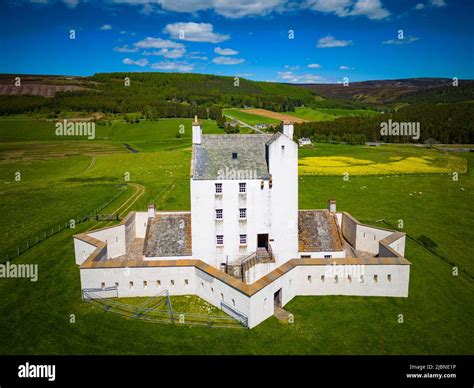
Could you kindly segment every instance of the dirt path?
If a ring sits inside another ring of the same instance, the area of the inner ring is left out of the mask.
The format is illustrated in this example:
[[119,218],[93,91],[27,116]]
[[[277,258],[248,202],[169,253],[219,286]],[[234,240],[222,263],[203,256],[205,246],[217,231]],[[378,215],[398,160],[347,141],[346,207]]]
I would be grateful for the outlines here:
[[[119,217],[125,214],[133,205],[145,192],[145,188],[143,185],[136,183],[129,183],[129,186],[132,186],[135,190],[135,192],[123,203],[116,209],[110,213],[118,213]],[[90,231],[96,228],[103,222],[99,221],[91,227],[88,231]],[[112,224],[115,221],[111,221],[106,224],[100,227],[106,227]]]

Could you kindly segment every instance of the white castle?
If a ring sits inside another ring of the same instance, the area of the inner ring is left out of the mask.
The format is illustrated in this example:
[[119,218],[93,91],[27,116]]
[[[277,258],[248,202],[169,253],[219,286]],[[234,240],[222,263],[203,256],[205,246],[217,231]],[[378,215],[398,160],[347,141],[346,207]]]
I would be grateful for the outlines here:
[[297,295],[346,295],[408,297],[410,263],[404,258],[405,234],[362,224],[345,212],[336,211],[336,202],[330,199],[326,210],[298,210],[298,146],[293,140],[293,123],[283,122],[283,131],[275,134],[227,135],[203,135],[197,116],[192,125],[193,154],[191,164],[191,211],[159,212],[150,204],[147,212],[132,212],[117,225],[80,234],[74,236],[76,262],[80,269],[82,289],[103,289],[115,286],[119,297],[153,296],[165,290],[171,295],[195,295],[235,316],[244,317],[248,327],[252,328],[271,316]]

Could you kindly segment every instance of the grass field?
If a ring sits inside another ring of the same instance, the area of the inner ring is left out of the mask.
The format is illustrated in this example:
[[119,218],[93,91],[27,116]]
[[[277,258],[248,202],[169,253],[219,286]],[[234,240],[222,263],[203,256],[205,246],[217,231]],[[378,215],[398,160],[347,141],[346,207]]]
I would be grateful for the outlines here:
[[378,114],[379,113],[371,110],[352,109],[336,109],[320,108],[316,109],[301,107],[297,107],[294,112],[285,112],[285,114],[309,121],[331,121],[337,118],[350,116],[351,117],[370,115]]
[[[474,292],[472,260],[474,249],[470,242],[474,240],[473,153],[448,153],[409,146],[391,145],[381,147],[317,144],[312,148],[300,149],[300,162],[311,161],[316,169],[299,176],[299,208],[325,208],[328,197],[337,199],[338,209],[347,211],[362,221],[373,224],[383,218],[395,225],[401,219],[408,234],[406,257],[412,262],[409,298],[347,297],[297,297],[284,308],[295,315],[295,325],[282,325],[272,317],[251,331],[165,325],[136,321],[105,312],[81,300],[79,272],[75,264],[72,236],[99,224],[91,221],[63,231],[44,241],[16,259],[15,263],[39,263],[39,280],[35,283],[25,279],[0,279],[0,330],[5,334],[0,342],[0,354],[474,354]],[[143,210],[149,202],[155,201],[158,208],[168,210],[189,209],[190,119],[132,123],[115,122],[112,126],[97,129],[99,137],[93,141],[52,138],[47,125],[30,120],[0,120],[0,197],[3,213],[0,229],[0,249],[44,227],[87,211],[110,198],[127,172],[131,181],[146,188],[129,210]],[[364,167],[371,164],[386,165],[394,161],[393,157],[402,159],[431,157],[425,163],[433,168],[442,168],[454,156],[458,165],[467,167],[467,173],[460,172],[457,182],[447,172],[418,174],[406,163],[404,173],[390,172],[383,175],[350,175],[346,182],[338,169],[334,174],[316,175],[324,163],[344,163],[334,167],[343,169],[354,164]],[[437,243],[436,256],[411,239],[426,236]],[[181,309],[195,309],[193,298],[175,298],[174,303]],[[133,195],[132,187],[104,211],[112,211]],[[213,123],[205,122],[204,132],[222,133]],[[447,261],[456,263],[461,270],[459,276],[452,276],[452,266]],[[183,138],[175,138],[182,121],[186,129]],[[129,144],[140,152],[132,153],[125,150],[123,143]],[[14,179],[16,171],[21,171],[21,182]],[[399,313],[404,315],[404,323],[398,323]],[[76,319],[71,324],[71,313]]]
[[224,114],[232,117],[238,120],[240,120],[250,125],[263,124],[278,124],[282,121],[255,114],[252,114],[239,109],[223,109]]

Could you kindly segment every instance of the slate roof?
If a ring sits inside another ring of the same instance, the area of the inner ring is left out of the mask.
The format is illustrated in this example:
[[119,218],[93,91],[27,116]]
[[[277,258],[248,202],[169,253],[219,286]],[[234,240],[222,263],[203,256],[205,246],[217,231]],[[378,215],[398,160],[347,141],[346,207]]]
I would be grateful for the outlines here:
[[343,247],[336,220],[334,215],[327,210],[300,210],[298,213],[299,249],[300,252],[338,251],[343,249]]
[[[236,135],[203,135],[201,144],[194,144],[193,149],[192,172],[194,180],[238,179],[269,179],[269,174],[266,156],[266,144],[269,143],[279,136],[279,133],[276,134],[258,134]],[[241,177],[232,178],[231,171],[240,171]],[[237,153],[237,158],[233,159],[232,154]]]
[[146,257],[163,257],[186,256],[191,256],[192,252],[191,235],[191,212],[177,212],[175,213],[157,213],[155,217],[148,222],[144,248],[143,252]]

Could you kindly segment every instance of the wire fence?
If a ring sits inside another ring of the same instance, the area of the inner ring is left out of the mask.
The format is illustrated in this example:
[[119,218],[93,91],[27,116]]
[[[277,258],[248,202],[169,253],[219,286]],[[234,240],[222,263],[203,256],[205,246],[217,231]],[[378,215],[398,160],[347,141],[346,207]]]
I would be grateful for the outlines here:
[[33,247],[66,229],[74,229],[76,225],[95,218],[100,211],[104,209],[126,192],[127,188],[126,186],[121,186],[118,192],[112,197],[96,208],[82,215],[73,217],[66,221],[57,225],[48,228],[27,237],[22,241],[6,249],[0,253],[0,263],[4,263],[15,259],[26,252]]
[[110,287],[101,289],[83,289],[83,300],[103,309],[104,311],[113,313],[130,318],[149,322],[180,325],[201,326],[217,328],[238,328],[240,329],[248,327],[248,321],[245,315],[228,306],[227,313],[233,313],[229,316],[210,314],[201,314],[195,313],[174,311],[172,305],[168,290],[164,290],[159,294],[155,296],[147,298],[141,305],[135,305],[121,302],[118,300],[118,292],[116,287]]

